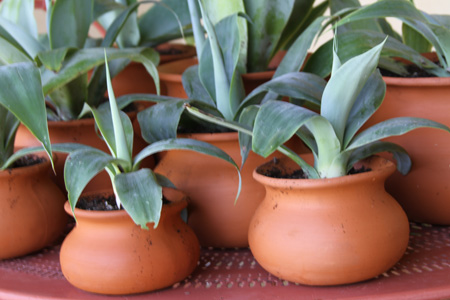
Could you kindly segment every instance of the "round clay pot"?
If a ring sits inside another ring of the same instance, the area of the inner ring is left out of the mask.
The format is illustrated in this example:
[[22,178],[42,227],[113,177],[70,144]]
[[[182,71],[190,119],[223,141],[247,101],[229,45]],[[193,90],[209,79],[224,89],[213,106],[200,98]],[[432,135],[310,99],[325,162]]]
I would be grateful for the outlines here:
[[[112,79],[112,83],[115,96],[117,97],[128,94],[141,93],[156,94],[156,87],[153,79],[142,64],[134,62],[131,62],[129,65]],[[171,44],[167,43],[158,46],[156,49],[161,52],[160,57],[160,65],[170,62],[188,58],[195,56],[196,52],[194,47],[192,46],[180,44]]]
[[384,190],[384,180],[395,171],[395,165],[390,161],[375,156],[361,163],[372,171],[330,179],[279,179],[261,175],[262,171],[287,164],[292,169],[292,163],[281,160],[275,165],[271,162],[260,167],[254,171],[254,178],[266,187],[266,196],[256,212],[250,224],[249,237],[250,248],[255,258],[262,267],[274,275],[286,280],[307,285],[335,285],[352,283],[372,278],[388,270],[401,258],[405,251],[409,240],[409,224],[406,215],[398,203]]
[[[406,177],[397,172],[387,180],[386,189],[402,206],[411,220],[433,224],[450,225],[450,133],[440,130],[425,128],[412,131],[402,136],[392,137],[386,140],[400,145],[405,148],[412,160],[412,167]],[[450,126],[450,78],[405,78],[383,77],[387,86],[385,99],[380,108],[367,123],[368,126],[381,122],[387,119],[398,117],[417,117],[429,119]]]
[[[115,295],[141,293],[155,290],[170,286],[191,274],[197,265],[200,253],[200,249],[197,238],[191,229],[181,220],[180,213],[187,205],[185,194],[173,190],[165,191],[165,196],[171,203],[163,206],[160,222],[157,228],[153,229],[153,224],[148,224],[149,230],[142,229],[136,225],[125,211],[90,211],[75,209],[77,223],[75,227],[66,238],[61,246],[60,257],[61,268],[64,275],[71,284],[83,290],[96,293]],[[65,207],[68,213],[72,213],[67,201]]]
[[[202,246],[221,247],[229,248],[236,247],[248,247],[247,235],[249,224],[254,212],[262,200],[265,194],[264,187],[252,178],[253,169],[272,158],[273,156],[265,159],[251,152],[241,172],[242,182],[242,188],[239,198],[235,204],[239,180],[237,170],[230,164],[220,159],[204,155],[192,151],[179,150],[175,151],[167,151],[161,157],[154,171],[166,176],[174,183],[176,187],[184,192],[189,196],[188,216],[188,223],[194,230]],[[231,156],[236,163],[240,164],[241,159],[237,133],[215,133],[213,134],[198,134],[182,135],[186,137],[207,142],[221,149]]]
[[[49,133],[52,144],[63,143],[78,143],[94,147],[103,151],[109,153],[108,147],[95,131],[95,122],[93,118],[84,119],[69,121],[48,121]],[[16,136],[15,147],[22,148],[36,146],[40,145],[36,139],[25,126],[21,124],[18,129]],[[104,170],[90,181],[83,192],[96,191],[106,189],[112,189],[110,178],[106,172]],[[57,162],[55,162],[55,169],[56,175],[53,179],[62,190],[66,192],[64,180],[64,166],[67,154],[63,153],[59,153]],[[144,148],[147,144],[139,135],[135,134],[133,149],[133,153],[135,154]],[[154,167],[154,157],[149,157],[142,165],[146,167]],[[132,121],[135,117],[136,113],[129,114]]]
[[39,250],[48,245],[62,235],[68,220],[63,208],[65,196],[48,175],[51,171],[51,163],[47,160],[43,162],[35,165],[4,170],[0,172],[0,193],[1,197],[0,206],[0,259],[10,258],[24,255]]

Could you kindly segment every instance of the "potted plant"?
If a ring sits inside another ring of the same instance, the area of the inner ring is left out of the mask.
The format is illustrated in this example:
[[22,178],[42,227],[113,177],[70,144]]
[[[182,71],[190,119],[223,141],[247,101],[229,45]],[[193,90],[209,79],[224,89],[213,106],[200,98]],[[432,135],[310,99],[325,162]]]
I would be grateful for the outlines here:
[[[238,174],[239,170],[235,163],[226,153],[204,142],[186,139],[176,139],[162,140],[146,147],[134,157],[132,156],[133,140],[133,128],[129,117],[118,108],[111,85],[107,64],[106,63],[109,101],[97,108],[90,107],[98,128],[111,153],[106,153],[90,146],[72,143],[54,144],[52,148],[69,154],[65,164],[64,175],[68,196],[68,201],[65,206],[66,210],[73,215],[77,221],[76,226],[65,239],[61,247],[60,258],[62,272],[69,282],[81,289],[92,292],[107,294],[126,294],[146,292],[167,287],[185,278],[195,269],[200,254],[198,241],[192,230],[182,221],[180,213],[186,205],[186,196],[174,190],[163,191],[163,186],[174,188],[173,184],[164,177],[155,173],[150,168],[140,168],[140,164],[144,158],[160,151],[175,149],[195,151],[220,158],[233,165]],[[113,187],[113,191],[82,194],[84,187],[95,175],[104,169],[108,172]],[[78,203],[83,203],[85,209],[77,208]],[[163,194],[168,203],[163,205]],[[100,211],[88,211],[90,207]]]
[[[380,68],[390,71],[382,73],[387,86],[386,99],[381,107],[368,122],[369,125],[394,117],[412,116],[430,119],[450,126],[447,114],[450,108],[448,101],[450,82],[449,60],[450,48],[447,42],[450,38],[449,22],[450,15],[431,15],[417,9],[411,1],[380,1],[370,5],[358,8],[342,18],[336,25],[344,31],[340,36],[339,46],[355,53],[380,41],[382,33],[367,29],[369,25],[375,23],[374,18],[394,17],[402,21],[402,35],[392,33],[380,60]],[[406,147],[414,163],[411,171],[406,177],[395,173],[387,182],[387,189],[400,203],[412,220],[435,224],[450,225],[450,207],[447,200],[450,195],[448,184],[450,177],[450,171],[443,166],[443,162],[450,162],[447,154],[450,148],[450,141],[445,133],[428,129],[422,129],[405,136],[393,137],[387,140]],[[416,140],[424,141],[434,147],[422,147]],[[348,6],[347,1],[330,1],[345,3],[344,7]],[[358,22],[358,31],[354,27],[354,22]],[[423,53],[430,51],[432,46],[435,53]],[[363,46],[361,40],[365,41]]]
[[[417,128],[426,127],[443,129],[448,134],[450,130],[447,126],[430,120],[406,117],[390,119],[361,131],[361,127],[382,104],[386,87],[379,72],[376,68],[384,42],[342,64],[336,49],[333,55],[333,68],[331,77],[322,93],[320,114],[295,104],[274,100],[270,100],[260,106],[256,114],[253,130],[206,115],[193,108],[187,108],[204,119],[237,129],[252,136],[252,150],[265,157],[271,154],[293,135],[298,135],[312,151],[312,155],[302,157],[285,148],[284,152],[296,165],[281,159],[261,166],[254,171],[254,178],[266,186],[266,196],[253,217],[249,231],[249,242],[252,253],[261,266],[273,274],[287,280],[308,285],[331,285],[351,283],[372,278],[388,270],[402,257],[409,241],[409,223],[405,213],[392,196],[384,190],[384,180],[395,171],[395,166],[391,161],[372,155],[384,151],[392,152],[397,162],[397,169],[406,174],[411,166],[410,158],[401,146],[380,140],[393,135],[401,135]],[[302,85],[290,89],[308,89],[308,81]]]
[[[225,55],[226,47],[236,49],[240,42],[238,33],[239,29],[236,15],[229,16],[215,26],[210,21],[207,15],[203,14],[203,19],[209,38],[203,42],[197,37],[202,36],[202,31],[193,30],[198,40],[196,44],[204,43],[198,65],[187,69],[183,75],[183,84],[190,99],[184,99],[152,95],[132,95],[121,97],[119,101],[143,100],[156,101],[157,104],[139,113],[138,117],[144,140],[150,143],[163,139],[176,137],[178,133],[184,133],[188,137],[209,142],[225,151],[235,160],[240,159],[240,150],[237,133],[202,121],[184,113],[184,104],[188,103],[230,120],[245,122],[246,117],[241,117],[241,111],[252,102],[246,100],[242,81],[237,64],[239,51],[232,51],[230,55]],[[193,227],[203,246],[226,247],[248,247],[247,233],[250,220],[264,193],[264,188],[252,179],[252,170],[266,160],[252,153],[248,154],[248,159],[242,170],[243,187],[240,201],[232,203],[234,191],[227,188],[236,184],[238,179],[233,169],[215,158],[207,159],[194,153],[170,152],[160,158],[155,170],[169,177],[179,188],[187,193],[191,200],[188,223]],[[280,64],[276,77],[291,68],[297,72],[305,58],[308,46],[320,30],[322,19],[318,19],[297,39],[284,58],[290,61],[295,58],[295,64]],[[323,83],[313,76],[307,76],[313,82],[320,85]],[[185,162],[182,169],[173,170],[181,162]],[[220,185],[220,193],[216,192]],[[292,79],[297,75],[291,75]]]
[[[107,52],[111,60],[111,65],[115,75],[131,60],[141,62],[155,79],[157,86],[159,85],[156,67],[158,60],[158,54],[151,48],[137,48],[117,49],[111,47],[127,18],[137,6],[131,7],[121,14],[110,28],[105,37],[101,41],[101,47],[91,47],[93,43],[88,36],[89,25],[97,18],[94,14],[94,0],[83,0],[74,5],[73,1],[59,0],[55,2],[47,1],[47,33],[40,37],[23,29],[18,25],[0,17],[0,25],[3,29],[1,34],[1,38],[5,46],[1,54],[2,59],[7,63],[12,58],[17,60],[34,62],[42,71],[42,90],[46,100],[50,134],[51,139],[55,143],[76,141],[98,147],[104,151],[108,150],[97,135],[92,117],[88,115],[89,111],[85,109],[87,104],[93,107],[98,107],[105,99],[106,86],[105,82],[103,48],[108,46]],[[25,128],[19,126],[16,142],[18,148],[37,145],[36,141]],[[24,3],[29,8],[16,12],[19,16],[18,24],[23,20],[33,19],[32,0]],[[56,164],[57,175],[63,173],[64,155]],[[105,175],[98,177],[95,187],[103,181],[105,188],[110,186]],[[137,139],[135,149],[142,149],[146,143]],[[63,178],[56,177],[58,184],[64,189]],[[3,1],[2,9],[10,5],[11,1]]]
[[[192,14],[191,18],[198,59],[188,59],[173,63],[169,63],[158,67],[163,87],[166,86],[168,96],[184,98],[188,97],[182,86],[182,73],[189,67],[198,63],[204,50],[202,46],[209,45],[204,40],[202,27],[200,23],[200,14],[197,2],[201,3],[204,7],[203,15],[206,14],[214,27],[226,28],[225,22],[237,22],[238,30],[226,38],[230,40],[236,39],[240,42],[234,47],[233,59],[237,60],[233,66],[233,73],[237,70],[243,79],[245,92],[248,93],[257,86],[273,77],[275,69],[281,61],[286,50],[290,48],[299,35],[318,18],[323,15],[328,6],[328,1],[324,1],[315,6],[318,1],[308,0],[282,1],[261,1],[245,0],[224,2],[211,0],[200,1],[194,0],[188,0],[189,10]],[[291,67],[300,67],[297,61],[292,63]],[[225,28],[225,32],[217,32],[218,36],[227,33]]]
[[[116,40],[118,48],[137,47],[153,47],[160,55],[160,65],[166,63],[195,56],[195,48],[190,45],[178,43],[173,41],[181,38],[185,38],[191,34],[189,12],[186,0],[181,1],[167,0],[161,1],[146,1],[153,4],[149,9],[138,15],[134,11],[129,17]],[[133,93],[156,93],[156,88],[151,77],[148,73],[143,65],[136,62],[130,62],[123,70],[112,79],[115,92],[117,96]],[[111,0],[103,3],[106,12],[98,18],[98,22],[107,29],[121,13],[131,6],[140,5],[136,0],[120,1]]]
[[[0,207],[0,242],[2,246],[0,250],[0,259],[10,258],[27,254],[40,249],[50,244],[61,235],[65,227],[67,219],[63,209],[64,195],[52,181],[49,176],[53,164],[51,148],[46,119],[46,113],[40,84],[37,80],[31,81],[32,77],[39,78],[39,71],[33,64],[20,62],[0,67],[0,129],[0,192],[1,196]],[[14,138],[20,122],[25,125],[43,145],[48,158],[41,154],[32,155],[33,151],[27,149],[14,153]]]

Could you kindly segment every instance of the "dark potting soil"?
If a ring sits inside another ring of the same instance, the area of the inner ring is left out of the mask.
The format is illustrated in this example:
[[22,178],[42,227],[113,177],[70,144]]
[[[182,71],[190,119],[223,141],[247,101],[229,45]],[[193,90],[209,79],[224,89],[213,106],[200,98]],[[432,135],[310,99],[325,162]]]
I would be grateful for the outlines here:
[[175,55],[182,54],[183,52],[182,50],[173,48],[162,49],[158,49],[157,47],[156,51],[161,55]]
[[[90,196],[82,196],[78,201],[76,207],[80,209],[94,211],[104,211],[123,210],[122,206],[119,210],[115,200],[115,195],[94,195]],[[163,198],[163,204],[167,204],[171,202]]]
[[8,169],[30,166],[38,164],[44,162],[46,159],[42,157],[40,157],[36,155],[28,155],[23,157],[22,157],[15,161]]
[[434,75],[429,73],[415,65],[408,65],[407,68],[409,75],[405,76],[399,75],[390,71],[382,69],[380,69],[381,74],[384,76],[402,78],[418,78],[437,77]]

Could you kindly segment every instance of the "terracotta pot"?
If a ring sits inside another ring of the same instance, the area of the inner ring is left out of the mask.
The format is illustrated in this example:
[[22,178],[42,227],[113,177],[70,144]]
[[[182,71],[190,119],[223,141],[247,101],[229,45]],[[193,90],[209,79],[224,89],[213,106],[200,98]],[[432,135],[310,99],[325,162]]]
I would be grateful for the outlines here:
[[[262,267],[274,275],[286,280],[307,285],[334,285],[352,283],[372,278],[388,270],[402,257],[408,244],[409,236],[409,225],[406,215],[398,203],[384,190],[384,180],[395,171],[395,164],[376,156],[362,163],[372,171],[330,179],[280,179],[263,176],[261,170],[273,168],[273,162],[262,166],[254,172],[254,178],[266,187],[266,196],[256,212],[250,224],[249,237],[250,248],[255,258]],[[292,164],[283,160],[277,164]]]
[[[401,136],[389,138],[388,141],[398,144],[406,149],[412,160],[412,169],[405,177],[397,172],[387,180],[386,188],[399,202],[405,210],[409,218],[414,221],[445,225],[450,225],[450,134],[441,130],[431,129],[426,128],[413,131]],[[387,119],[406,116],[430,119],[450,126],[450,78],[405,78],[383,77],[387,85],[386,96],[384,101],[380,108],[368,122],[367,125],[372,125]]]
[[[252,178],[252,172],[255,167],[271,159],[273,156],[265,159],[251,152],[241,172],[242,180],[242,189],[239,199],[235,202],[238,186],[238,175],[236,169],[230,164],[220,159],[207,156],[191,151],[180,151],[167,151],[161,157],[156,167],[155,172],[165,175],[174,183],[176,187],[184,192],[189,196],[188,216],[188,223],[194,230],[202,246],[223,247],[229,248],[234,247],[248,247],[247,235],[249,224],[254,212],[264,197],[264,187]],[[214,134],[198,134],[184,135],[183,137],[191,138],[207,142],[223,150],[239,164],[241,160],[237,133],[218,133]]]
[[0,193],[1,197],[0,206],[0,259],[10,258],[27,254],[41,249],[57,239],[63,232],[67,223],[67,216],[64,212],[63,206],[65,199],[64,195],[47,174],[52,171],[50,163],[47,159],[45,162],[30,166],[16,168],[0,171]]
[[[71,284],[86,291],[104,294],[130,294],[146,292],[164,288],[184,279],[196,268],[199,257],[200,250],[197,238],[190,228],[182,220],[179,213],[187,206],[186,197],[182,193],[172,190],[164,192],[171,203],[163,206],[160,222],[156,230],[150,223],[148,231],[135,224],[125,211],[87,211],[79,209],[75,209],[77,224],[64,241],[61,247],[60,256],[61,268],[64,275]],[[72,213],[68,201],[65,206],[67,212]]]
[[[70,121],[49,121],[48,123],[50,138],[52,144],[61,143],[78,143],[88,145],[109,153],[107,146],[95,131],[95,123],[93,118]],[[32,134],[22,125],[20,125],[16,135],[15,147],[20,148],[35,146],[40,145]],[[95,191],[112,188],[109,176],[105,170],[95,177],[85,188],[83,192]],[[64,165],[67,155],[63,153],[58,154],[59,159],[55,164],[56,177],[53,178],[59,187],[66,192],[64,181]],[[139,135],[135,134],[133,153],[137,153],[147,145]],[[151,156],[143,162],[143,166],[150,167],[154,167],[154,160]],[[128,114],[133,121],[136,113]]]
[[[143,65],[132,61],[127,67],[112,79],[112,83],[115,95],[117,97],[128,94],[141,93],[156,94],[156,87],[153,78],[148,73]],[[172,44],[166,43],[159,46],[155,49],[161,52],[160,57],[160,65],[170,62],[195,56],[195,48],[192,46],[180,44]]]

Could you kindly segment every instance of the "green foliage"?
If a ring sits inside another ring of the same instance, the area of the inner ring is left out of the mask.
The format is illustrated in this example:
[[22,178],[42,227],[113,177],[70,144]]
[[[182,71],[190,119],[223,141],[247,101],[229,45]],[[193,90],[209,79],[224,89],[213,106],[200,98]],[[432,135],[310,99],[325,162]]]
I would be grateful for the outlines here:
[[[152,48],[137,47],[117,49],[111,47],[130,17],[136,10],[140,3],[124,8],[123,12],[114,20],[101,43],[101,47],[91,47],[91,40],[88,36],[89,28],[99,15],[103,14],[105,9],[118,8],[107,1],[82,0],[78,1],[66,0],[46,1],[47,9],[47,34],[38,38],[34,33],[36,29],[31,30],[29,26],[22,26],[24,19],[35,18],[27,12],[33,11],[34,1],[23,1],[22,6],[13,8],[18,17],[11,21],[2,16],[7,12],[11,12],[12,2],[17,0],[5,0],[0,11],[0,42],[3,51],[0,55],[0,60],[5,64],[21,61],[33,62],[42,71],[42,89],[48,105],[48,118],[52,120],[71,120],[80,118],[84,116],[86,104],[97,108],[105,99],[106,85],[103,55],[103,48],[108,47],[108,54],[112,60],[111,67],[113,77],[117,74],[132,60],[143,64],[154,80],[159,89],[159,81],[156,66],[159,62],[159,55]],[[92,76],[88,75],[92,70]]]

